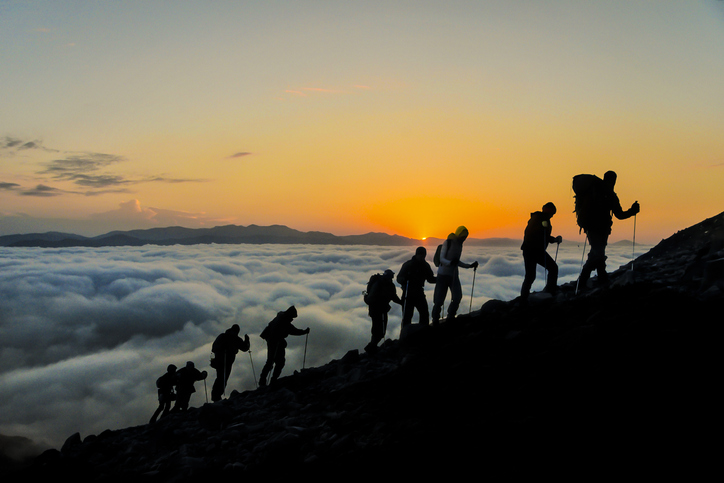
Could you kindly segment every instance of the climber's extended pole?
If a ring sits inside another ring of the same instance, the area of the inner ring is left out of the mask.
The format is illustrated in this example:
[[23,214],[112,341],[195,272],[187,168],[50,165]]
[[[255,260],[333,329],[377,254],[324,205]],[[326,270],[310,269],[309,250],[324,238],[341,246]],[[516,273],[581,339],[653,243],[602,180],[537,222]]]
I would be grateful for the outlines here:
[[477,267],[474,268],[474,273],[472,285],[471,294],[470,305],[469,310],[469,314],[471,313],[473,297],[475,281],[475,278]]
[[306,336],[305,341],[305,345],[303,361],[303,370],[305,367],[306,361],[307,345],[308,341],[308,337],[309,333],[307,333]]
[[225,391],[227,380],[227,376],[226,353],[224,353],[224,372],[223,370],[224,376],[222,396],[225,396]]
[[249,355],[253,373],[253,375],[255,383],[255,387],[259,388],[258,387],[258,385],[256,376],[255,371],[251,350],[249,350]]
[[403,319],[404,319],[406,310],[407,302],[408,304],[409,288],[409,279],[406,283],[405,290],[403,295],[402,314]]
[[579,274],[579,277],[576,286],[576,296],[578,293],[580,281],[580,276],[582,273],[583,261],[585,254],[587,238],[587,235],[584,241],[584,245],[581,262],[581,266]]
[[631,271],[633,272],[634,263],[635,255],[636,234],[636,229],[637,215],[634,215],[634,219],[633,238],[632,254]]
[[206,398],[206,403],[208,403],[208,393],[207,389],[206,378],[204,378],[204,386]]

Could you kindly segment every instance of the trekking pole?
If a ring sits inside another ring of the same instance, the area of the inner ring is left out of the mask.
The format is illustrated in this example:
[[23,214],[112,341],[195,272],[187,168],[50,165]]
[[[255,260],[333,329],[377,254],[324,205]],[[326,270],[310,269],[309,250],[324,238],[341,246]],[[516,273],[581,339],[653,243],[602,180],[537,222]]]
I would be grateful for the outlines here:
[[308,341],[308,337],[309,333],[306,334],[305,343],[304,353],[303,362],[303,370],[305,367],[306,361],[307,345]]
[[579,277],[576,286],[576,296],[578,293],[580,281],[580,276],[582,273],[583,261],[585,254],[587,238],[587,235],[584,241],[584,245],[581,262],[581,266],[579,274]]
[[402,314],[403,319],[404,319],[405,315],[406,308],[408,300],[409,292],[408,294],[409,288],[409,281],[408,279],[405,286],[405,290],[403,295]]
[[257,379],[256,377],[254,365],[252,355],[250,350],[248,350],[252,369],[252,370],[255,383],[255,387],[259,388],[258,387]]
[[555,256],[554,261],[557,262],[557,257],[560,244],[561,243],[557,243],[556,249],[556,253]]
[[469,310],[469,315],[471,312],[472,308],[473,294],[474,292],[475,278],[477,267],[475,267],[474,270],[474,274],[472,283],[471,296]]
[[206,398],[206,403],[208,403],[208,393],[207,389],[206,378],[204,378],[204,386]]
[[225,390],[227,382],[227,369],[226,360],[227,356],[225,352],[224,354],[224,370],[223,374],[224,374],[223,388],[222,392],[222,396],[225,396]]
[[631,266],[631,270],[633,273],[635,254],[636,234],[636,227],[637,215],[634,215],[634,220],[633,237],[632,258]]
[[544,254],[543,258],[544,262],[545,280],[547,285],[548,278],[547,259],[547,253],[546,236],[545,231],[544,229],[543,236],[543,250]]

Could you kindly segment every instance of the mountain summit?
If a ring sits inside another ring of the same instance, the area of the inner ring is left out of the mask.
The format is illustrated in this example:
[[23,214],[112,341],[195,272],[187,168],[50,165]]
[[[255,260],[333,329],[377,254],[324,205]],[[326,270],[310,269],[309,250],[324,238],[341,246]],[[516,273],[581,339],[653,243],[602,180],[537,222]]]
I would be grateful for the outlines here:
[[713,460],[715,332],[724,299],[724,213],[671,236],[631,263],[610,274],[610,285],[583,289],[572,283],[561,286],[558,295],[532,294],[528,302],[491,300],[475,312],[430,328],[413,325],[403,331],[399,340],[387,340],[374,356],[351,350],[343,358],[281,378],[271,387],[231,394],[228,399],[163,418],[155,423],[87,436],[71,435],[61,449],[48,450],[23,469],[7,475],[18,479],[67,477],[77,481],[197,481],[207,478],[314,478],[321,481],[389,476],[504,479],[545,478],[588,480],[598,477],[654,478],[659,476],[697,478]]

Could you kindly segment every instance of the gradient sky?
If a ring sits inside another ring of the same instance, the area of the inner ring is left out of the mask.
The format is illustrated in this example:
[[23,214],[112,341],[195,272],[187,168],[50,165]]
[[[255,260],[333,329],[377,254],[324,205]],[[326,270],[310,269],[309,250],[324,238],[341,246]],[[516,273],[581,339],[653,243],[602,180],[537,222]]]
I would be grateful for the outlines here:
[[[724,3],[720,0],[582,2],[578,1],[217,1],[0,1],[0,234],[62,230],[91,235],[131,227],[284,224],[294,228],[348,234],[381,231],[413,237],[444,236],[463,223],[474,237],[520,236],[530,213],[551,200],[559,207],[553,227],[566,238],[577,238],[570,184],[574,174],[618,171],[617,191],[625,208],[638,199],[637,240],[654,242],[724,210]],[[615,222],[613,239],[632,238],[633,221]]]

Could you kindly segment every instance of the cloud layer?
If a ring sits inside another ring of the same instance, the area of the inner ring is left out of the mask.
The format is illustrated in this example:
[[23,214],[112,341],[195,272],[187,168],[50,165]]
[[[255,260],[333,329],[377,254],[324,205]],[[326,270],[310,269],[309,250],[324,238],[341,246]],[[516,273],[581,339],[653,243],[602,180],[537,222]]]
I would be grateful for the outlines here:
[[[361,294],[370,275],[391,268],[395,271],[415,252],[411,248],[259,245],[212,246],[89,249],[0,249],[0,434],[19,435],[57,446],[76,430],[84,436],[108,429],[145,424],[157,405],[155,380],[170,362],[180,367],[188,360],[211,373],[207,385],[213,384],[213,371],[208,366],[210,347],[215,337],[235,322],[251,337],[252,355],[240,354],[230,377],[229,390],[252,390],[267,353],[259,334],[276,313],[294,304],[300,313],[294,324],[299,328],[311,327],[306,354],[307,367],[323,364],[353,349],[361,349],[370,339],[370,322]],[[471,305],[474,311],[490,298],[509,300],[517,296],[524,275],[520,250],[466,247],[463,260],[480,262],[471,303],[472,270],[461,271],[464,296],[460,311],[465,314]],[[561,283],[576,278],[583,248],[572,243],[563,246],[558,255]],[[285,375],[302,368],[305,338],[290,337]],[[631,259],[631,246],[609,250],[609,266],[613,269]],[[400,310],[395,305],[390,314],[388,337],[399,336]],[[199,383],[190,404],[197,407],[205,402],[203,383]],[[542,269],[532,290],[542,289]],[[432,286],[426,291],[431,304]]]

